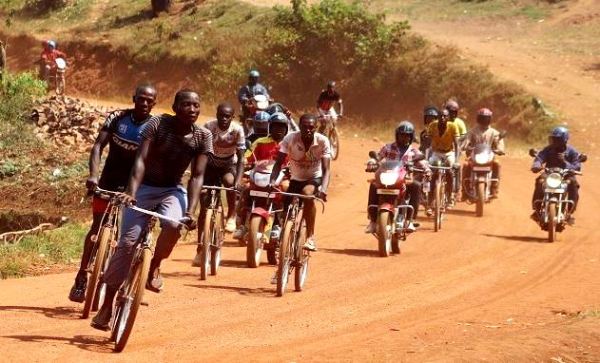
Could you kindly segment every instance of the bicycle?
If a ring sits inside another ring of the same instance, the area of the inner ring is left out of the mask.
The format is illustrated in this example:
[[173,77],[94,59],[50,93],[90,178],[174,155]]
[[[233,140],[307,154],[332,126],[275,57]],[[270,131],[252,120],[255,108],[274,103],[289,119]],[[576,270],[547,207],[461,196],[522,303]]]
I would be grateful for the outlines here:
[[307,236],[306,222],[303,215],[303,199],[312,199],[321,203],[324,212],[324,201],[312,195],[307,195],[277,191],[276,193],[293,198],[287,210],[280,245],[278,268],[276,273],[277,283],[276,295],[282,297],[286,289],[289,277],[293,269],[295,276],[295,291],[302,291],[305,282],[308,274],[308,266],[310,255],[310,251],[306,250],[302,247],[306,240]]
[[203,189],[210,191],[210,202],[207,207],[202,232],[202,237],[199,242],[200,246],[201,266],[201,271],[200,276],[201,280],[206,280],[209,270],[211,275],[216,276],[221,260],[221,251],[224,240],[225,228],[224,224],[222,200],[220,191],[234,191],[239,194],[240,192],[233,188],[214,186],[203,186]]
[[118,234],[122,205],[117,196],[120,193],[103,189],[96,187],[91,193],[100,198],[108,201],[108,205],[100,223],[99,231],[96,235],[86,270],[90,275],[86,292],[84,305],[82,315],[83,320],[88,318],[91,311],[97,311],[98,307],[102,305],[106,288],[104,284],[99,284],[113,254],[118,238]]
[[331,148],[331,152],[332,160],[337,160],[339,155],[340,146],[340,142],[339,135],[337,128],[337,123],[334,121],[332,116],[328,114],[317,117],[320,122],[319,132],[324,135],[329,139]]
[[452,172],[453,168],[444,166],[436,166],[432,165],[429,167],[433,170],[432,180],[434,180],[435,185],[433,193],[433,202],[434,232],[438,232],[442,227],[443,214],[445,213],[448,203],[446,188],[446,172]]
[[115,342],[115,351],[120,352],[125,348],[133,328],[139,307],[142,301],[147,281],[154,248],[153,243],[152,232],[157,220],[161,219],[178,224],[184,228],[188,227],[180,221],[167,217],[155,212],[130,205],[129,208],[152,217],[136,243],[135,248],[127,277],[117,292],[115,311],[111,329],[111,340]]

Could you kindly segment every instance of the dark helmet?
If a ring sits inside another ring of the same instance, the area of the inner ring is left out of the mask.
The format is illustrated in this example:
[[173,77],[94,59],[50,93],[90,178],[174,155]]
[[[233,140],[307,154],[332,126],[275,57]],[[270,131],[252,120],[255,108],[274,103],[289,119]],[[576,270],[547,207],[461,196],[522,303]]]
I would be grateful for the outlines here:
[[493,114],[491,110],[487,108],[482,108],[478,111],[477,116],[477,123],[483,126],[488,126],[491,122]]
[[336,82],[332,80],[327,83],[327,88],[335,88],[336,86]]
[[405,120],[405,121],[400,122],[396,128],[395,133],[396,137],[397,137],[402,134],[405,134],[410,135],[410,142],[412,143],[414,139],[415,129],[413,124],[409,121]]
[[275,124],[279,124],[284,125],[288,129],[289,121],[286,115],[282,112],[276,112],[270,116],[269,121],[269,127],[271,127]]
[[272,103],[266,110],[270,115],[274,115],[276,113],[284,113],[285,111],[284,107],[279,103]]
[[567,128],[563,126],[559,126],[554,128],[551,132],[549,137],[550,141],[551,144],[555,144],[557,146],[563,146],[567,144],[569,137],[569,132]]
[[456,101],[452,99],[448,99],[450,100],[446,101],[444,108],[448,110],[448,111],[457,112],[459,111],[460,107],[457,101]]
[[440,115],[440,111],[434,106],[428,106],[424,108],[424,115],[425,117],[429,116],[431,117],[438,118]]
[[256,113],[256,114],[253,121],[253,125],[254,133],[263,135],[267,135],[268,134],[269,126],[269,120],[270,116],[267,112],[261,111],[260,111]]

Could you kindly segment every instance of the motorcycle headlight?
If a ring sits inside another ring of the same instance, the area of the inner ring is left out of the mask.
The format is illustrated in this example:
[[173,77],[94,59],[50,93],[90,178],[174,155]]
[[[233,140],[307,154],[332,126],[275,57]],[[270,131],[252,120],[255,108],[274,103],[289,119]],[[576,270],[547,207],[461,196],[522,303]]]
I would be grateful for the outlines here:
[[546,184],[548,188],[558,188],[561,186],[562,180],[560,174],[556,173],[550,173],[546,178]]
[[270,174],[258,173],[253,173],[253,181],[255,185],[259,187],[264,188],[268,186],[270,182]]
[[482,153],[475,154],[474,159],[475,163],[478,164],[486,164],[490,162],[492,158],[490,154],[491,153],[484,152]]
[[395,172],[389,171],[391,172],[384,172],[380,174],[379,178],[382,184],[388,186],[396,184],[396,183],[398,179],[398,174]]

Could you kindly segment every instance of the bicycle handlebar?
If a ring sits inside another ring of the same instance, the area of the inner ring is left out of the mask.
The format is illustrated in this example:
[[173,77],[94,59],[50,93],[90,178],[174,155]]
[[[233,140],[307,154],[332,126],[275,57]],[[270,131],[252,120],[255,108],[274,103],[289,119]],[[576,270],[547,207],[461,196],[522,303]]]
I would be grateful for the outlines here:
[[157,218],[160,219],[174,223],[187,228],[187,225],[179,220],[174,219],[172,218],[153,211],[148,210],[138,207],[134,205],[128,205],[127,207],[131,209],[147,215],[149,215]]
[[446,170],[450,170],[454,168],[452,167],[438,166],[434,166],[430,165],[432,166],[428,166],[432,169]]
[[239,194],[241,194],[241,192],[234,188],[225,187],[213,186],[203,186],[202,189],[220,190],[231,191],[233,191]]

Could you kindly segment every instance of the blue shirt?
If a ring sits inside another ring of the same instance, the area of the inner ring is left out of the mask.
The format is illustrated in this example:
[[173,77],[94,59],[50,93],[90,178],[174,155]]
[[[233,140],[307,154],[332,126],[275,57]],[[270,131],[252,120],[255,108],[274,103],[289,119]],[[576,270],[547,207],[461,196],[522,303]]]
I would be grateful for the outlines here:
[[270,99],[267,89],[262,84],[258,83],[252,86],[247,84],[241,87],[238,93],[238,99],[240,103],[245,103],[249,99],[257,95],[263,95]]
[[533,163],[532,168],[540,168],[544,165],[548,168],[559,168],[579,171],[581,168],[581,164],[579,160],[579,152],[570,145],[567,145],[565,151],[564,149],[564,161],[560,160],[558,155],[563,153],[551,146],[546,146],[543,150],[539,152]]

